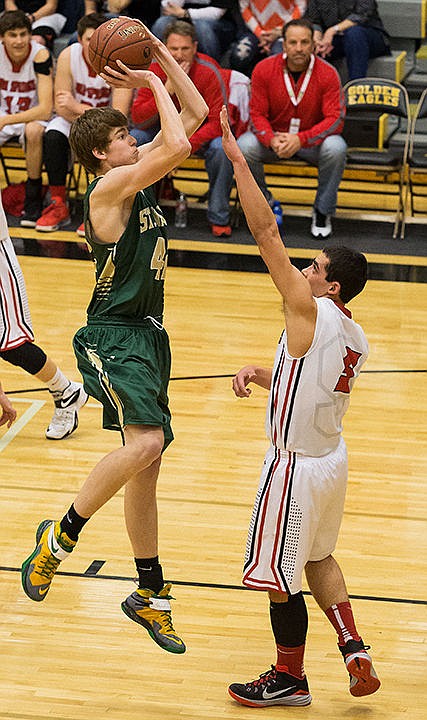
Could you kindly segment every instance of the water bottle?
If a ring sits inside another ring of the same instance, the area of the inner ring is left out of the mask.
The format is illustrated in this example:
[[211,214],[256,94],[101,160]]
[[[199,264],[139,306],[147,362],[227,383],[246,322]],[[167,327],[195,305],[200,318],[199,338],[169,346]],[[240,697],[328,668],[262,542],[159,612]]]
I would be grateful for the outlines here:
[[275,200],[272,205],[272,210],[275,216],[279,232],[281,237],[285,236],[284,235],[283,214],[281,203],[277,200]]
[[185,194],[182,192],[180,192],[176,205],[175,212],[175,227],[180,228],[185,228],[187,225],[187,200]]

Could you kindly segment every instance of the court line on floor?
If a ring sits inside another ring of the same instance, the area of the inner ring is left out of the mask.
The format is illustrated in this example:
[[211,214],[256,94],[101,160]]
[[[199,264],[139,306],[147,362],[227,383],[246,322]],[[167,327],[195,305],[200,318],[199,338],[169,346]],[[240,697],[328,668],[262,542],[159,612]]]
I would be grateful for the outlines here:
[[[57,571],[56,576],[75,577],[83,579],[90,579],[109,580],[125,582],[133,582],[135,577],[101,574],[94,573],[94,568],[103,566],[106,561],[98,560],[93,560],[86,571],[82,573],[62,571]],[[231,590],[255,592],[253,589],[240,585],[183,581],[169,579],[164,582],[169,582],[176,586],[195,587],[212,589],[217,590]],[[377,602],[382,602],[423,606],[427,604],[427,600],[416,599],[373,596],[354,594],[349,594],[350,599],[367,600]],[[9,572],[20,573],[22,569],[12,567],[0,566],[0,572]],[[304,595],[310,596],[312,594],[308,591],[303,591]]]
[[30,401],[20,398],[14,398],[13,403],[31,403],[30,407],[21,415],[20,415],[16,421],[6,432],[0,439],[0,454],[7,446],[30,421],[39,410],[45,405],[46,401],[44,400],[34,400]]
[[[386,374],[395,373],[402,374],[409,373],[407,374],[416,373],[426,373],[427,369],[397,369],[390,368],[392,369],[375,369],[361,370],[361,374]],[[203,375],[183,376],[171,377],[170,381],[194,380],[232,378],[236,373],[232,373]],[[7,390],[9,396],[13,395],[48,391],[47,387],[39,387],[39,388]]]

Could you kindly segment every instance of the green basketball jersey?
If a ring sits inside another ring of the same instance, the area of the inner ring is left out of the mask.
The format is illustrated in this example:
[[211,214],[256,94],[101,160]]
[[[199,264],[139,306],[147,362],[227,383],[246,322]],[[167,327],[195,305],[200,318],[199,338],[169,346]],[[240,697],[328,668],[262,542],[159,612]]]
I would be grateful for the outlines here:
[[167,263],[167,240],[166,221],[156,201],[153,188],[147,188],[136,193],[128,223],[126,228],[117,243],[105,244],[97,243],[92,230],[89,215],[89,197],[100,178],[96,178],[89,186],[84,199],[84,215],[86,231],[86,238],[91,247],[95,264],[96,283],[87,312],[89,321],[113,322],[115,324],[138,324],[148,317],[153,318],[162,324],[164,302],[164,280]]

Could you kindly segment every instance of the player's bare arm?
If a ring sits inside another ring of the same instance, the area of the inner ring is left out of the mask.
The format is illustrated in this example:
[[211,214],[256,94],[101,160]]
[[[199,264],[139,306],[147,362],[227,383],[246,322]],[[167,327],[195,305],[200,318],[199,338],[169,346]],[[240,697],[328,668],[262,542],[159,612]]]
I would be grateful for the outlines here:
[[133,200],[136,192],[153,184],[186,158],[192,149],[187,138],[179,115],[170,97],[159,78],[148,70],[138,70],[131,73],[139,76],[139,86],[150,87],[155,97],[163,131],[160,144],[148,143],[138,150],[134,139],[129,135],[127,127],[115,128],[112,132],[111,141],[106,149],[96,149],[92,151],[103,164],[104,177],[100,180],[90,196],[91,218],[98,241],[107,243],[116,242],[124,230],[128,220]]
[[66,120],[72,122],[91,106],[78,102],[74,96],[73,87],[73,81],[70,63],[71,47],[66,47],[60,54],[57,61],[54,86],[55,104],[56,112]]
[[240,200],[250,231],[258,245],[261,255],[267,266],[274,283],[284,299],[284,304],[287,332],[293,346],[291,352],[297,355],[302,355],[307,351],[312,341],[315,325],[317,310],[309,283],[302,273],[293,266],[280,236],[275,218],[269,205],[258,186],[230,129],[226,108],[221,109],[221,122],[223,137],[223,148],[233,165]]
[[188,137],[191,137],[200,126],[209,113],[209,109],[205,101],[188,76],[184,65],[182,68],[176,61],[163,43],[148,31],[153,43],[154,53],[154,57],[167,75],[181,106],[181,117]]
[[[175,60],[162,42],[157,38],[143,25],[144,29],[151,39],[153,47],[153,59],[157,61],[167,75],[181,106],[180,114],[187,136],[191,137],[208,115],[209,109],[203,98],[190,79],[185,71]],[[139,72],[130,70],[120,63],[121,73],[114,72],[109,67],[107,74],[101,72],[101,76],[110,85],[115,88],[136,88],[141,86],[133,83],[132,72]],[[157,137],[152,141],[157,143]]]
[[272,373],[271,369],[253,365],[248,365],[239,370],[239,372],[233,377],[232,386],[234,392],[237,397],[249,397],[251,393],[251,389],[247,386],[251,383],[255,384],[265,389],[269,390],[271,385]]

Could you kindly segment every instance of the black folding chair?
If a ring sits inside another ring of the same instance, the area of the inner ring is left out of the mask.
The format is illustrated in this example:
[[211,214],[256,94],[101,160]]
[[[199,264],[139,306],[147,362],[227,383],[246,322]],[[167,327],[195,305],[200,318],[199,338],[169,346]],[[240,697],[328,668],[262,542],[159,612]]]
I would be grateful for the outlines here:
[[357,147],[348,147],[346,169],[365,170],[375,171],[375,175],[391,185],[392,178],[397,174],[397,182],[392,184],[398,188],[395,193],[397,202],[393,233],[393,238],[396,238],[401,224],[401,239],[404,232],[405,210],[404,193],[410,133],[410,108],[408,94],[406,88],[396,81],[379,78],[368,77],[349,81],[344,87],[347,110],[351,115],[376,112],[385,113],[398,119],[396,129],[402,129],[402,120],[407,120],[407,126],[404,131],[404,139],[401,145],[392,146],[388,145],[382,148],[365,146],[362,133]]

